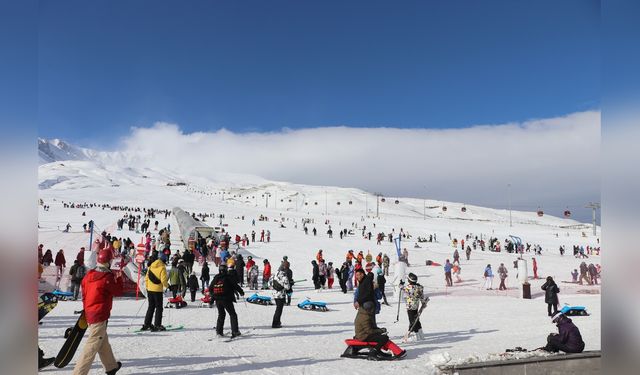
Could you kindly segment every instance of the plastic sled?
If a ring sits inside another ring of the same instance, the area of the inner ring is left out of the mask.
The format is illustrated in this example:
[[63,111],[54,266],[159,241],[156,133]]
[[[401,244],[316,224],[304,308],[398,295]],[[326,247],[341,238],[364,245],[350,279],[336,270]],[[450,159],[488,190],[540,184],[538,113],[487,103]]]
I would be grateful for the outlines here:
[[572,306],[566,305],[559,311],[562,313],[567,316],[588,316],[589,314],[584,306]]
[[249,297],[246,298],[246,301],[250,303],[262,305],[272,305],[273,303],[271,299],[271,297],[258,295],[259,294],[255,293]]
[[374,360],[392,360],[394,359],[393,355],[388,353],[382,352],[377,352],[375,348],[377,344],[376,342],[366,342],[354,339],[348,339],[344,341],[347,344],[347,348],[340,357],[347,358],[367,359]]
[[73,298],[73,293],[71,292],[65,292],[58,289],[56,289],[51,293],[54,295],[60,300],[65,300],[68,298]]
[[200,307],[211,307],[212,303],[212,300],[210,294],[207,292],[204,297],[200,298],[201,303]]
[[182,296],[179,295],[175,298],[169,298],[167,303],[165,307],[168,308],[174,308],[179,309],[187,306],[187,302],[183,300]]
[[325,312],[329,310],[326,302],[312,301],[310,301],[308,297],[304,301],[300,302],[297,306],[301,309],[310,311],[314,311]]

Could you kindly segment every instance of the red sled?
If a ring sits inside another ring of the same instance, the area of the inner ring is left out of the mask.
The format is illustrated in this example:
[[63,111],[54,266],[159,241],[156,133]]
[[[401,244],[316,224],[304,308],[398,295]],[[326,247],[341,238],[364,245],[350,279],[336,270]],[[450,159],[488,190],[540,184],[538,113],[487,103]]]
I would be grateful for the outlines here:
[[427,266],[441,266],[441,264],[436,262],[430,261],[432,260],[427,260],[426,263]]
[[200,298],[201,303],[200,307],[212,307],[212,301],[208,288],[207,290],[206,288],[204,297]]
[[[356,358],[372,360],[395,360],[403,358],[406,356],[406,350],[403,350],[390,340],[383,345],[380,351],[375,349],[378,344],[377,342],[367,342],[354,339],[348,339],[344,341],[347,345],[347,348],[341,356],[345,358]],[[382,350],[392,351],[390,353],[382,352]]]
[[169,298],[167,303],[165,307],[168,308],[174,308],[179,309],[187,306],[187,302],[183,300],[182,296],[178,295],[177,297],[173,298]]

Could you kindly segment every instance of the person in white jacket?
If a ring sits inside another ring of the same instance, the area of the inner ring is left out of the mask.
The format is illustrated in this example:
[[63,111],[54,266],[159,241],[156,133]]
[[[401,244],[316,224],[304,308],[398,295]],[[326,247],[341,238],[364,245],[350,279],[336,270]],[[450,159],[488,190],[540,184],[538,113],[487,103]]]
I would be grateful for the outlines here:
[[290,284],[283,265],[281,265],[278,269],[277,273],[272,277],[269,283],[273,291],[273,297],[275,301],[276,305],[276,309],[273,317],[272,324],[272,328],[281,328],[281,317],[287,294],[286,293],[290,288]]

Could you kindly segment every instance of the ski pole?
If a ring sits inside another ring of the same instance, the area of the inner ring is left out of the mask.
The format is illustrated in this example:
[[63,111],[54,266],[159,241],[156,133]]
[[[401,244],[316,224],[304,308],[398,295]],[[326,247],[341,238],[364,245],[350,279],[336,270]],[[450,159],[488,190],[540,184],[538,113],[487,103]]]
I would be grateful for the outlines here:
[[397,317],[395,322],[393,323],[397,323],[399,321],[400,311],[400,306],[402,294],[402,289],[400,289],[398,294],[399,294],[398,304],[397,313]]

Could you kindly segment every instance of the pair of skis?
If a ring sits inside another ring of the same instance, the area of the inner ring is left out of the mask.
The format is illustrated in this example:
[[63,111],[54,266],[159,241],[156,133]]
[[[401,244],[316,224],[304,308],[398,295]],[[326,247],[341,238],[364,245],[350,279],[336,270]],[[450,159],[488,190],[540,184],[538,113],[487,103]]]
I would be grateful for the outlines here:
[[421,315],[424,310],[427,306],[428,300],[429,302],[429,297],[427,297],[423,302],[414,321],[407,332],[405,334],[402,341],[405,343],[408,341],[409,336],[415,327],[420,318]]

